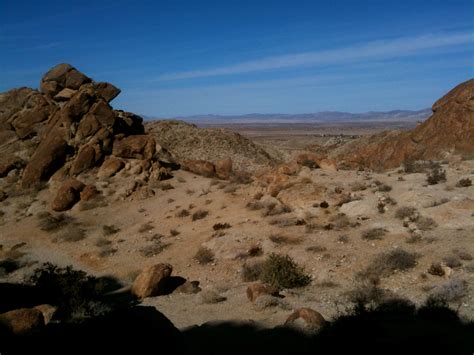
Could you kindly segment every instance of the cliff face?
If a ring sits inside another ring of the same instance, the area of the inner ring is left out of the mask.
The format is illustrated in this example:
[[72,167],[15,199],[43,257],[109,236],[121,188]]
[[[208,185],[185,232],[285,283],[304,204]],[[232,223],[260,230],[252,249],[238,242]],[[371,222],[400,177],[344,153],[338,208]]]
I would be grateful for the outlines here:
[[425,160],[430,159],[443,159],[451,155],[460,155],[466,158],[474,157],[474,78],[457,86],[435,103],[432,108],[433,113],[430,118],[411,131],[390,131],[359,139],[350,143],[331,153],[330,157],[337,160],[339,164],[353,168],[361,166],[377,169],[387,169],[396,167],[401,165],[405,159]]

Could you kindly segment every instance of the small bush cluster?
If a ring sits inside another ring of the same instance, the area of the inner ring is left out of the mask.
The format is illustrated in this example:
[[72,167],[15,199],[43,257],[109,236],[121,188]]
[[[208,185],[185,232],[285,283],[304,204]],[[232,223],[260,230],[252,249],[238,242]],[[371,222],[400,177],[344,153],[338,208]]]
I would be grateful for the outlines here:
[[472,186],[472,180],[468,178],[463,178],[465,179],[461,179],[456,183],[456,187],[468,187]]
[[361,238],[367,240],[381,240],[386,233],[386,230],[383,228],[371,228],[373,229],[366,230],[362,232]]
[[260,279],[263,272],[264,267],[264,263],[260,261],[256,262],[250,263],[245,263],[242,267],[241,274],[242,280],[245,282],[252,282],[256,281]]
[[228,223],[217,223],[213,225],[213,229],[216,231],[226,229],[231,228],[231,225]]
[[205,218],[208,214],[209,212],[205,210],[197,210],[197,211],[193,213],[192,217],[192,221],[200,220],[201,219]]
[[202,265],[208,264],[214,261],[215,260],[215,256],[213,252],[209,249],[205,247],[200,247],[196,253],[194,257],[194,259],[200,264],[204,264]]
[[266,283],[279,289],[301,287],[308,285],[311,281],[311,277],[305,273],[303,268],[296,263],[292,258],[287,255],[280,255],[272,253],[267,258],[264,263],[263,270],[261,276],[261,280]]
[[420,254],[408,252],[402,249],[396,249],[389,252],[378,255],[369,265],[366,269],[358,273],[358,277],[363,278],[377,278],[389,276],[397,271],[405,271],[417,266],[417,260]]
[[278,245],[285,244],[297,244],[301,243],[302,240],[299,238],[291,237],[283,235],[277,234],[273,234],[269,236],[269,239],[274,243]]
[[446,172],[444,169],[436,167],[431,170],[431,171],[426,173],[426,180],[429,185],[433,185],[437,184],[441,182],[445,182],[446,180]]

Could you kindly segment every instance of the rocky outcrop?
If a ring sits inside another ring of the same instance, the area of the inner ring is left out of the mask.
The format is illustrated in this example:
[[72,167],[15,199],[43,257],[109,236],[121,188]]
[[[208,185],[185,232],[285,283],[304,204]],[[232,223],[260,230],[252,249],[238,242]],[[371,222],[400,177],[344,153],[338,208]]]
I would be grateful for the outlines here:
[[216,168],[214,164],[208,161],[202,160],[186,160],[182,162],[182,168],[195,174],[200,175],[207,177],[214,177],[216,174]]
[[229,156],[228,158],[224,159],[218,161],[215,165],[216,174],[219,179],[227,180],[231,177],[232,171],[232,160]]
[[278,291],[276,288],[262,284],[263,283],[255,283],[250,285],[249,285],[246,291],[247,297],[250,301],[250,302],[254,303],[259,297],[267,295],[274,296],[278,296]]
[[446,159],[453,155],[458,155],[468,159],[474,157],[474,78],[457,86],[439,100],[435,102],[432,108],[433,112],[431,117],[411,131],[393,131],[385,132],[353,141],[334,151],[328,156],[337,161],[339,166],[351,168],[366,167],[373,169],[380,170],[398,167],[406,160],[417,160]]
[[157,264],[145,268],[136,278],[132,286],[131,290],[132,294],[139,298],[143,298],[155,296],[165,293],[167,282],[172,272],[172,266],[168,264]]
[[73,178],[70,178],[63,183],[59,189],[52,203],[51,208],[55,211],[64,211],[70,209],[76,203],[80,200],[80,192],[86,187],[83,183]]
[[40,91],[27,88],[14,89],[0,95],[0,177],[4,177],[14,169],[16,175],[21,175],[21,187],[26,188],[34,187],[49,180],[54,174],[56,180],[83,174],[105,163],[104,167],[100,172],[100,177],[110,177],[123,168],[128,160],[145,161],[140,177],[143,182],[170,177],[170,169],[179,167],[172,164],[161,165],[154,137],[144,134],[143,119],[132,113],[113,109],[109,103],[120,93],[120,89],[109,83],[95,81],[68,64],[59,64],[45,74],[40,83]]
[[33,308],[21,308],[4,313],[0,315],[0,324],[7,329],[13,334],[17,335],[21,335],[30,334],[39,331],[45,324],[43,314],[40,310]]
[[312,309],[308,308],[300,308],[293,312],[287,319],[284,326],[289,326],[311,333],[317,332],[323,328],[326,324],[326,321],[322,315],[318,312]]

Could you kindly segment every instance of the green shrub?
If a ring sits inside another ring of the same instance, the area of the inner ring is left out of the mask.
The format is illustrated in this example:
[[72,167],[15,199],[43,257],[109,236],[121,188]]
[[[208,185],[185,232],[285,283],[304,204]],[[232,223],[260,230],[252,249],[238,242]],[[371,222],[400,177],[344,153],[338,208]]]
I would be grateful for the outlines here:
[[305,273],[303,268],[296,263],[292,258],[287,255],[280,255],[272,253],[267,258],[264,263],[261,279],[264,282],[272,286],[279,288],[289,288],[302,287],[308,285],[311,281],[311,277]]

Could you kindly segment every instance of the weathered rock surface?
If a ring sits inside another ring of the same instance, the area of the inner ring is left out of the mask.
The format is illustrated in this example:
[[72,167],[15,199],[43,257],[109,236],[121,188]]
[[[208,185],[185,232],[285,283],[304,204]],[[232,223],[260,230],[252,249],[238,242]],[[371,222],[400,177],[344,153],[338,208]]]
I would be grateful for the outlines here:
[[208,177],[214,177],[216,174],[216,168],[214,164],[210,162],[203,160],[187,160],[183,162],[182,163],[182,168],[198,175],[200,175]]
[[256,283],[249,285],[246,292],[247,296],[248,299],[253,303],[260,297],[266,295],[277,296],[278,294],[278,290],[272,287],[265,285],[261,283]]
[[472,158],[474,154],[474,78],[457,86],[439,100],[435,102],[432,108],[433,112],[432,116],[414,129],[409,131],[389,131],[356,140],[345,145],[331,153],[329,157],[335,159],[340,166],[355,168],[362,166],[380,170],[398,167],[406,160],[418,160],[445,159],[452,155],[459,155],[466,158]]
[[132,286],[131,290],[132,294],[133,294],[139,298],[143,298],[155,296],[163,294],[166,289],[166,284],[172,272],[172,266],[169,264],[157,264],[145,268],[136,278]]
[[29,334],[39,330],[43,327],[45,323],[44,319],[43,314],[40,310],[33,308],[21,308],[4,313],[0,315],[0,324],[1,324],[14,334],[19,335]]
[[232,160],[229,156],[228,158],[224,159],[218,161],[215,165],[216,174],[218,178],[226,180],[229,179],[232,173]]
[[326,321],[322,315],[318,312],[312,309],[308,308],[300,308],[293,312],[287,319],[284,326],[290,326],[295,327],[308,332],[316,332],[326,325]]
[[80,192],[86,187],[83,183],[73,178],[70,178],[62,184],[57,193],[55,198],[52,203],[51,208],[55,211],[64,211],[69,209],[75,205],[80,199]]

